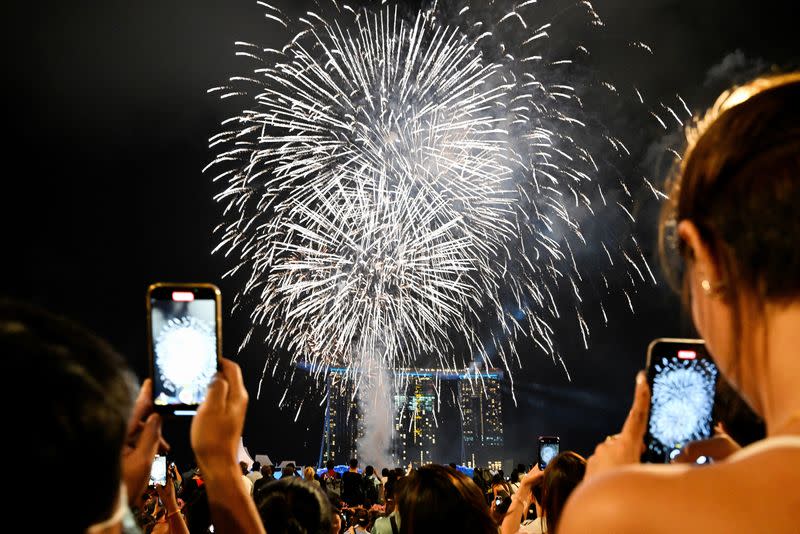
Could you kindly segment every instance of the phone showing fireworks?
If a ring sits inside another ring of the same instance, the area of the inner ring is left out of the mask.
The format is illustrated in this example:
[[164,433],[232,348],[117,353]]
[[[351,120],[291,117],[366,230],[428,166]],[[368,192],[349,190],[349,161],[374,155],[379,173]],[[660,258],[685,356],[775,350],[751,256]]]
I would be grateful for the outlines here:
[[205,398],[209,384],[218,368],[221,343],[220,307],[221,301],[219,289],[211,284],[175,284],[157,283],[148,288],[147,306],[149,347],[151,366],[150,372],[153,383],[153,401],[157,411],[177,415],[193,415],[199,405]]
[[669,463],[688,442],[709,438],[712,432],[712,417],[718,373],[717,368],[707,352],[703,340],[662,338],[653,341],[648,348],[647,365],[647,377],[651,392],[650,412],[645,439],[646,447],[642,460],[651,463]]
[[165,486],[166,484],[167,477],[166,456],[162,455],[156,455],[152,464],[149,481],[149,486],[153,487],[157,485]]
[[540,436],[538,440],[539,455],[538,461],[540,470],[544,470],[553,458],[558,455],[560,446],[560,438],[556,436]]

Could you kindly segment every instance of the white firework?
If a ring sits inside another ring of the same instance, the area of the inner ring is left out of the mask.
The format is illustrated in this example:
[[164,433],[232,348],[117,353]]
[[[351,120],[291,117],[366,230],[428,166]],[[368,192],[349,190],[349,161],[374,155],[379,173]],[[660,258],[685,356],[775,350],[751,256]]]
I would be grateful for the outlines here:
[[708,406],[712,406],[715,392],[713,376],[706,376],[695,368],[676,367],[673,364],[670,368],[658,374],[655,379],[652,390],[652,412],[650,420],[650,433],[663,444],[670,446],[683,443],[691,439],[699,439],[708,425],[710,416]]
[[[210,139],[219,154],[210,165],[225,188],[216,198],[226,206],[220,248],[237,260],[229,275],[241,273],[246,280],[236,302],[249,306],[253,326],[246,343],[258,327],[267,327],[266,346],[274,352],[288,351],[294,363],[305,362],[322,375],[332,366],[345,366],[358,378],[376,368],[413,367],[419,357],[435,357],[443,368],[463,368],[474,359],[491,366],[496,355],[509,372],[518,340],[527,335],[543,351],[560,361],[550,321],[560,316],[556,293],[564,286],[573,292],[578,323],[586,344],[589,328],[580,311],[582,276],[572,248],[585,243],[582,215],[595,212],[591,200],[604,192],[593,179],[600,160],[575,139],[588,136],[604,138],[616,153],[628,152],[622,142],[603,131],[587,132],[574,87],[562,80],[546,84],[537,69],[562,67],[568,60],[546,63],[532,50],[547,34],[548,25],[527,25],[524,16],[530,2],[495,23],[502,27],[519,22],[530,37],[520,46],[528,51],[515,57],[495,35],[470,18],[475,10],[461,9],[456,23],[442,23],[432,8],[405,18],[394,4],[358,11],[332,1],[336,17],[330,21],[312,12],[296,21],[304,26],[281,51],[240,42],[240,54],[258,62],[250,75],[232,78],[230,85],[213,89],[224,98],[246,98],[245,109],[224,123],[225,130]],[[637,245],[637,254],[625,255],[631,283],[650,271]],[[279,10],[264,3],[269,19],[291,28],[292,24]],[[494,332],[487,344],[478,331],[487,324]],[[582,2],[594,24],[600,21],[588,2]],[[619,201],[618,207],[631,219],[630,210]],[[466,347],[467,361],[455,354]]]
[[173,318],[166,322],[157,335],[155,343],[156,368],[160,370],[160,378],[165,388],[174,391],[177,397],[182,403],[191,404],[198,402],[203,398],[208,385],[217,371],[217,353],[216,334],[212,325],[195,317]]

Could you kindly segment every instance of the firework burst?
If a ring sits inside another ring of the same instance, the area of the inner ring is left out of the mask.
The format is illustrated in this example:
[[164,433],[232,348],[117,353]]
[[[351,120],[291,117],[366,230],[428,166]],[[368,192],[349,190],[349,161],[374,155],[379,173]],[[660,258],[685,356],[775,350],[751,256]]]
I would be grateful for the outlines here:
[[[172,392],[179,401],[186,404],[198,403],[204,399],[207,387],[217,370],[217,355],[216,333],[212,325],[195,317],[170,318],[158,333],[155,342],[156,369],[160,369],[160,379],[165,389]],[[160,404],[160,399],[155,400]]]
[[[510,373],[520,339],[526,338],[563,365],[550,323],[563,313],[557,302],[560,289],[568,287],[585,345],[590,331],[583,317],[582,275],[573,248],[586,245],[584,222],[606,198],[596,177],[600,160],[579,140],[600,137],[617,155],[627,153],[626,145],[605,131],[588,127],[575,87],[551,72],[553,83],[543,73],[562,69],[572,61],[547,59],[535,47],[549,36],[550,24],[534,25],[525,17],[535,2],[521,2],[489,24],[465,4],[451,22],[441,22],[437,6],[409,15],[391,4],[356,10],[333,1],[330,19],[311,12],[293,22],[272,6],[263,4],[267,18],[287,28],[300,24],[299,32],[280,51],[240,42],[238,54],[257,61],[252,73],[210,91],[248,102],[210,142],[219,155],[210,165],[225,188],[216,198],[226,206],[219,248],[236,260],[229,274],[242,273],[246,280],[236,302],[248,306],[254,326],[245,342],[261,327],[267,327],[266,344],[273,352],[288,351],[294,363],[305,362],[321,376],[332,366],[345,366],[355,379],[375,368],[413,367],[420,357],[436,358],[440,367],[462,369],[477,361],[491,367],[498,359]],[[619,262],[634,284],[652,276],[638,245]],[[510,25],[526,34],[514,55],[498,36]],[[593,25],[601,22],[587,1],[579,3]],[[633,219],[628,205],[615,201],[621,213]],[[611,266],[613,245],[602,243]],[[488,342],[479,331],[488,324],[492,333]],[[456,355],[466,346],[467,358]]]

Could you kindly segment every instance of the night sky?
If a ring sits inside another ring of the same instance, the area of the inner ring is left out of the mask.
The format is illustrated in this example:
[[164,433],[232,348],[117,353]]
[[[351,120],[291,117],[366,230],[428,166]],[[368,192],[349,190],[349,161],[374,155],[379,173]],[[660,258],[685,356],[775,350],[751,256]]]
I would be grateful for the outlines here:
[[[238,288],[220,277],[231,264],[210,252],[217,242],[212,230],[220,221],[220,207],[212,199],[222,189],[200,171],[214,157],[206,142],[230,111],[206,91],[249,66],[234,56],[234,41],[248,41],[279,48],[290,37],[262,21],[263,10],[254,0],[138,2],[114,1],[70,3],[48,1],[15,3],[5,9],[4,127],[5,147],[3,210],[4,246],[1,294],[22,298],[78,320],[110,341],[124,355],[141,378],[147,374],[144,303],[146,286],[155,281],[212,281],[221,287],[226,308]],[[681,95],[695,112],[709,105],[724,86],[749,74],[798,64],[796,12],[791,3],[769,0],[753,3],[725,0],[595,0],[594,5],[606,24],[606,39],[591,44],[598,68],[624,84],[634,84],[655,101]],[[515,373],[517,408],[507,398],[505,419],[508,456],[527,463],[534,459],[538,434],[560,434],[563,448],[589,453],[600,438],[617,431],[628,409],[636,371],[643,367],[647,343],[653,338],[694,334],[675,297],[659,275],[659,286],[643,284],[633,298],[635,316],[621,298],[609,303],[609,326],[590,318],[592,334],[589,350],[584,350],[574,319],[556,324],[561,348],[571,373],[572,381],[546,357],[530,348],[523,352],[524,367]],[[260,401],[254,398],[265,355],[255,343],[237,355],[237,349],[248,326],[246,313],[224,314],[224,352],[241,364],[252,398],[244,438],[252,453],[268,453],[276,462],[287,457],[303,463],[317,460],[323,415],[311,398],[295,424],[295,409],[279,410],[276,406],[285,386],[266,379]],[[635,233],[656,272],[655,240],[658,205],[642,196]],[[636,64],[612,54],[622,42],[645,41],[655,53],[647,62]],[[186,448],[186,422],[165,429],[178,452]],[[296,0],[275,3],[293,13],[304,13],[313,3]],[[630,164],[662,180],[655,163],[644,157]],[[653,130],[653,136],[640,141],[659,147],[664,140]],[[629,110],[618,109],[623,126]]]

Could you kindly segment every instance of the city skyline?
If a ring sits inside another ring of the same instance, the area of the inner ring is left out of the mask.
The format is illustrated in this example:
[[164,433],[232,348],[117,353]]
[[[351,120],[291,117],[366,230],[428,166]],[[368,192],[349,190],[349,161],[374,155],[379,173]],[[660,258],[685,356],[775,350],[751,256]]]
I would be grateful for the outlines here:
[[[482,372],[466,370],[457,372],[428,369],[415,370],[403,369],[405,390],[394,395],[394,411],[392,418],[391,455],[393,463],[397,466],[410,464],[416,467],[432,462],[448,463],[457,458],[462,465],[470,467],[489,467],[500,469],[504,459],[502,388],[503,372],[494,369]],[[326,388],[325,421],[320,452],[320,464],[332,460],[341,465],[353,458],[359,459],[358,441],[364,434],[363,420],[355,399],[354,383],[343,378],[343,370],[333,368],[328,376]],[[453,440],[451,435],[456,430],[460,439]]]

